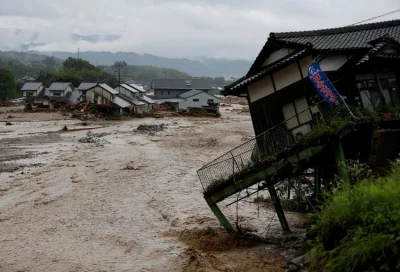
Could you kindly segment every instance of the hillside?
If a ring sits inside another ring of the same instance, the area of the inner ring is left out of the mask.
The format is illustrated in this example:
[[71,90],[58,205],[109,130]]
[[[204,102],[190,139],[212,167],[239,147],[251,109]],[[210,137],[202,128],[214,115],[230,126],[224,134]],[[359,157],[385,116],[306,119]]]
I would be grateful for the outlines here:
[[[93,52],[89,51],[80,53],[80,58],[88,61],[95,65],[112,65],[117,61],[125,61],[128,65],[150,66],[154,66],[166,68],[170,68],[182,71],[192,76],[202,76],[215,77],[219,76],[230,77],[238,77],[246,74],[251,64],[251,62],[243,60],[233,60],[223,59],[205,58],[201,60],[180,59],[174,58],[167,58],[146,54],[141,55],[133,52],[119,52],[115,53],[109,52]],[[77,57],[77,53],[65,52],[43,52],[31,51],[32,53],[41,54],[48,56],[52,56],[63,59],[67,59],[69,57]]]

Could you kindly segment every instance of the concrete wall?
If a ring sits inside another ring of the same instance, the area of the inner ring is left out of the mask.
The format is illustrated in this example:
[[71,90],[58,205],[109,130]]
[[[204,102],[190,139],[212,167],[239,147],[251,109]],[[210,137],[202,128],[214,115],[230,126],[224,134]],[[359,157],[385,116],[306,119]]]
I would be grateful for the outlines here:
[[[213,103],[220,103],[220,99],[211,95],[207,94],[209,93],[201,92],[203,93],[200,93],[191,97],[187,98],[183,101],[179,102],[179,109],[182,110],[187,110],[187,108],[200,108],[203,106],[208,106],[208,100],[211,99],[213,100]],[[197,101],[192,101],[194,100],[199,100]]]

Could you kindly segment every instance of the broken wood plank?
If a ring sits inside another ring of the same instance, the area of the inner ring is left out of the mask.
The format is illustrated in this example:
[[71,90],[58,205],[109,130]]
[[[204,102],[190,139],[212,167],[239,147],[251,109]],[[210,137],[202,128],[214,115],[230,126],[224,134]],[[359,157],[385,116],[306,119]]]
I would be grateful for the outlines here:
[[95,129],[104,128],[104,126],[86,126],[74,127],[70,127],[64,126],[63,131],[73,131],[90,130]]

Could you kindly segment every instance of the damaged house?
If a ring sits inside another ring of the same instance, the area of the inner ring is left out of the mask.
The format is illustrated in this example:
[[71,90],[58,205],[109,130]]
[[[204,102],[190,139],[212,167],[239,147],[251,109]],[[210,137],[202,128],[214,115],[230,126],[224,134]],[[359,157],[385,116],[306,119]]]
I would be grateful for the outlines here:
[[[326,29],[295,32],[271,33],[262,49],[246,75],[235,82],[225,87],[223,95],[247,96],[255,137],[209,162],[197,171],[203,190],[205,200],[220,222],[228,231],[232,231],[233,227],[218,207],[218,203],[252,186],[255,192],[243,194],[243,199],[267,188],[283,230],[290,231],[275,186],[282,182],[287,182],[288,189],[292,186],[289,181],[297,182],[299,176],[307,176],[312,168],[313,197],[318,198],[321,192],[321,182],[327,185],[338,176],[343,180],[349,181],[349,173],[341,167],[349,159],[356,159],[364,163],[375,164],[379,161],[389,161],[398,157],[398,145],[400,121],[398,116],[380,118],[365,116],[355,117],[355,112],[362,114],[363,109],[372,109],[376,112],[388,112],[393,108],[400,106],[399,88],[400,80],[400,20],[388,21]],[[378,122],[382,130],[375,130],[374,122]]]
[[308,124],[315,114],[310,106],[321,99],[307,76],[309,64],[315,59],[348,104],[363,108],[371,107],[376,108],[383,104],[383,100],[388,105],[399,105],[400,57],[400,20],[383,22],[329,29],[297,32],[271,33],[267,41],[248,72],[247,75],[225,88],[224,94],[238,95],[247,94],[253,124],[256,135],[261,133],[289,118],[303,112],[289,129],[294,130],[304,125],[304,130],[308,131],[312,129]]

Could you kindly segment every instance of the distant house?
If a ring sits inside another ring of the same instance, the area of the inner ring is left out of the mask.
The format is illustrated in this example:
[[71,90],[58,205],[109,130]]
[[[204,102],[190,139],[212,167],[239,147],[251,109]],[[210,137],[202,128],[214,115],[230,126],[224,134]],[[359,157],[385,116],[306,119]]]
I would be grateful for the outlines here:
[[191,109],[212,108],[218,110],[219,108],[220,99],[217,97],[200,90],[192,90],[179,95],[180,100],[181,99],[183,100],[179,102],[179,110],[184,111],[190,111]]
[[129,84],[129,86],[138,91],[138,95],[139,97],[143,97],[146,92],[146,90],[145,90],[141,87],[135,84]]
[[47,90],[47,91],[51,97],[64,97],[70,93],[74,90],[72,83],[68,82],[55,82],[51,84],[51,85]]
[[132,104],[134,112],[139,113],[144,113],[153,110],[153,106],[156,102],[151,99],[143,94],[147,91],[133,84],[120,84],[114,89],[119,92],[119,96]]
[[39,82],[26,82],[21,89],[23,97],[37,96],[44,88],[44,87],[43,83]]
[[92,88],[98,84],[96,83],[81,83],[78,87],[77,89],[80,95],[80,101],[85,100],[86,98],[86,91]]
[[207,92],[211,89],[210,82],[205,79],[156,79],[152,81],[151,87],[154,91],[154,99],[161,99],[178,98],[178,96],[186,92],[194,89],[203,91]]
[[71,83],[55,82],[47,89],[43,88],[38,92],[37,92],[35,96],[31,96],[26,98],[26,102],[35,106],[43,107],[56,108],[62,105],[74,103],[77,103],[79,99],[79,95],[78,91],[76,91]]
[[115,97],[117,96],[118,92],[106,84],[97,84],[91,88],[86,90],[86,101],[94,103],[94,104],[111,106],[113,103]]

